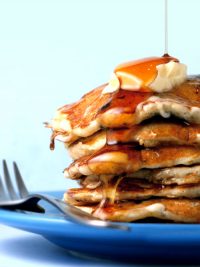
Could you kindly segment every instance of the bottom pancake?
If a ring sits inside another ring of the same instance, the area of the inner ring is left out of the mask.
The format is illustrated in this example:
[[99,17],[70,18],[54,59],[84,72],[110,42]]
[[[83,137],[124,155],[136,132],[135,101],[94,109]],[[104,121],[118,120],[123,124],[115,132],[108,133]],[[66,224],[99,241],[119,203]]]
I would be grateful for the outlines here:
[[108,206],[103,208],[99,208],[94,206],[85,206],[83,207],[79,206],[77,207],[87,212],[92,213],[96,217],[103,220],[107,220],[119,222],[131,222],[143,219],[150,218],[156,218],[164,220],[185,223],[200,223],[200,200],[192,199],[194,200],[186,199],[168,199],[162,198],[164,199],[153,199],[144,201],[140,203],[130,202],[124,202]]

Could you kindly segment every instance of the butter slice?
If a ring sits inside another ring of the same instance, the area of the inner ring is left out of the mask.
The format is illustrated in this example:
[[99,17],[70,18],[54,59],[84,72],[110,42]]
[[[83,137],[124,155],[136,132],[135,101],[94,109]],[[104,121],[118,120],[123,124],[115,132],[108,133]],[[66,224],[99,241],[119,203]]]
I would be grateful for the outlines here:
[[158,73],[154,81],[149,85],[148,85],[152,90],[152,91],[161,93],[164,92],[170,91],[172,88],[182,83],[186,80],[187,76],[187,66],[178,62],[170,61],[169,63],[163,64],[156,66]]
[[149,87],[153,92],[164,93],[162,92],[167,92],[171,90],[176,86],[177,86],[185,81],[187,77],[187,66],[184,64],[172,61],[170,61],[170,62],[156,66],[157,71],[157,75],[153,82],[149,84],[143,84],[142,80],[137,77],[133,75],[127,74],[127,78],[131,79],[131,83],[132,85],[131,87],[127,85],[121,84],[119,79],[118,76],[120,77],[120,72],[114,73],[112,75],[108,85],[106,86],[102,92],[103,94],[110,93],[117,91],[121,88],[121,89],[133,91],[140,91],[140,88],[143,86]]
[[120,82],[116,74],[114,73],[112,73],[111,78],[107,86],[103,89],[102,94],[111,93],[119,90],[120,88]]

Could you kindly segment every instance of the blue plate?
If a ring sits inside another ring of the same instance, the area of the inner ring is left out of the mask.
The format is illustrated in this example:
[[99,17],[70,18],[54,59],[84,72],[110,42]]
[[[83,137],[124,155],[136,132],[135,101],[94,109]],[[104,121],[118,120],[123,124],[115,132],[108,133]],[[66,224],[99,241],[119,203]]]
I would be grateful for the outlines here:
[[[108,258],[113,260],[117,260],[147,263],[191,263],[196,263],[200,262],[200,225],[190,224],[152,223],[134,223],[128,224],[131,229],[129,232],[120,230],[104,229],[76,224],[65,220],[61,214],[57,212],[54,208],[47,206],[48,214],[39,214],[28,212],[25,213],[12,211],[0,210],[0,223],[4,224],[30,232],[42,235],[46,239],[61,247],[74,252],[95,257]],[[58,197],[62,197],[62,192],[47,192]]]

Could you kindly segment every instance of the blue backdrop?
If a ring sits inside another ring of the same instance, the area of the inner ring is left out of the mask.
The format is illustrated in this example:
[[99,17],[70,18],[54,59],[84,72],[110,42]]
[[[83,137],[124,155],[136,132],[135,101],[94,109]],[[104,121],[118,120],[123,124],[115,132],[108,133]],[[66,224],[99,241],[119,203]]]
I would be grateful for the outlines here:
[[[62,170],[69,164],[70,160],[62,144],[57,143],[55,152],[48,150],[50,131],[44,128],[42,123],[50,120],[58,107],[76,100],[83,94],[108,80],[115,65],[122,62],[138,58],[163,54],[164,46],[164,4],[162,0],[48,0],[0,0],[0,7],[0,126],[0,158],[6,158],[11,163],[13,159],[18,162],[29,188],[33,190],[46,189],[64,189],[72,185],[71,181],[63,178]],[[200,0],[169,0],[169,53],[188,65],[189,73],[199,73],[200,51],[199,18]]]

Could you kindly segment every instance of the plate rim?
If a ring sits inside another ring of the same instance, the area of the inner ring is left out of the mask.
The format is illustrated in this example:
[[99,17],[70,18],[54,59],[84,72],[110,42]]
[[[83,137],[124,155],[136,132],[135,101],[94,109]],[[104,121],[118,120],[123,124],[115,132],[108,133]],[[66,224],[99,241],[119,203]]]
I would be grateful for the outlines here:
[[[63,229],[65,229],[66,236],[70,234],[70,228],[74,229],[73,236],[83,235],[84,236],[88,235],[92,236],[92,233],[96,233],[97,236],[100,237],[102,233],[108,233],[108,236],[111,236],[115,239],[127,239],[125,240],[135,239],[138,235],[143,236],[141,231],[145,231],[145,235],[146,234],[150,236],[149,230],[153,234],[157,236],[155,232],[159,232],[166,231],[175,234],[177,237],[177,233],[183,233],[190,236],[191,232],[195,231],[196,236],[200,237],[200,224],[163,223],[139,223],[135,222],[131,223],[124,223],[116,222],[119,224],[124,224],[130,226],[130,231],[123,231],[115,229],[110,229],[100,228],[78,224],[69,221],[60,216],[56,218],[56,214],[51,214],[51,215],[39,213],[38,214],[30,212],[23,213],[23,212],[12,211],[0,209],[0,223],[11,226],[11,227],[18,228],[36,233],[48,233],[50,228],[55,225],[59,227],[57,227],[55,233],[50,233],[53,235],[63,234]],[[57,191],[49,191],[44,193],[52,194],[61,193],[62,191],[55,190]],[[25,224],[25,227],[20,223]],[[38,230],[38,227],[42,227]],[[47,228],[45,232],[45,227]]]

